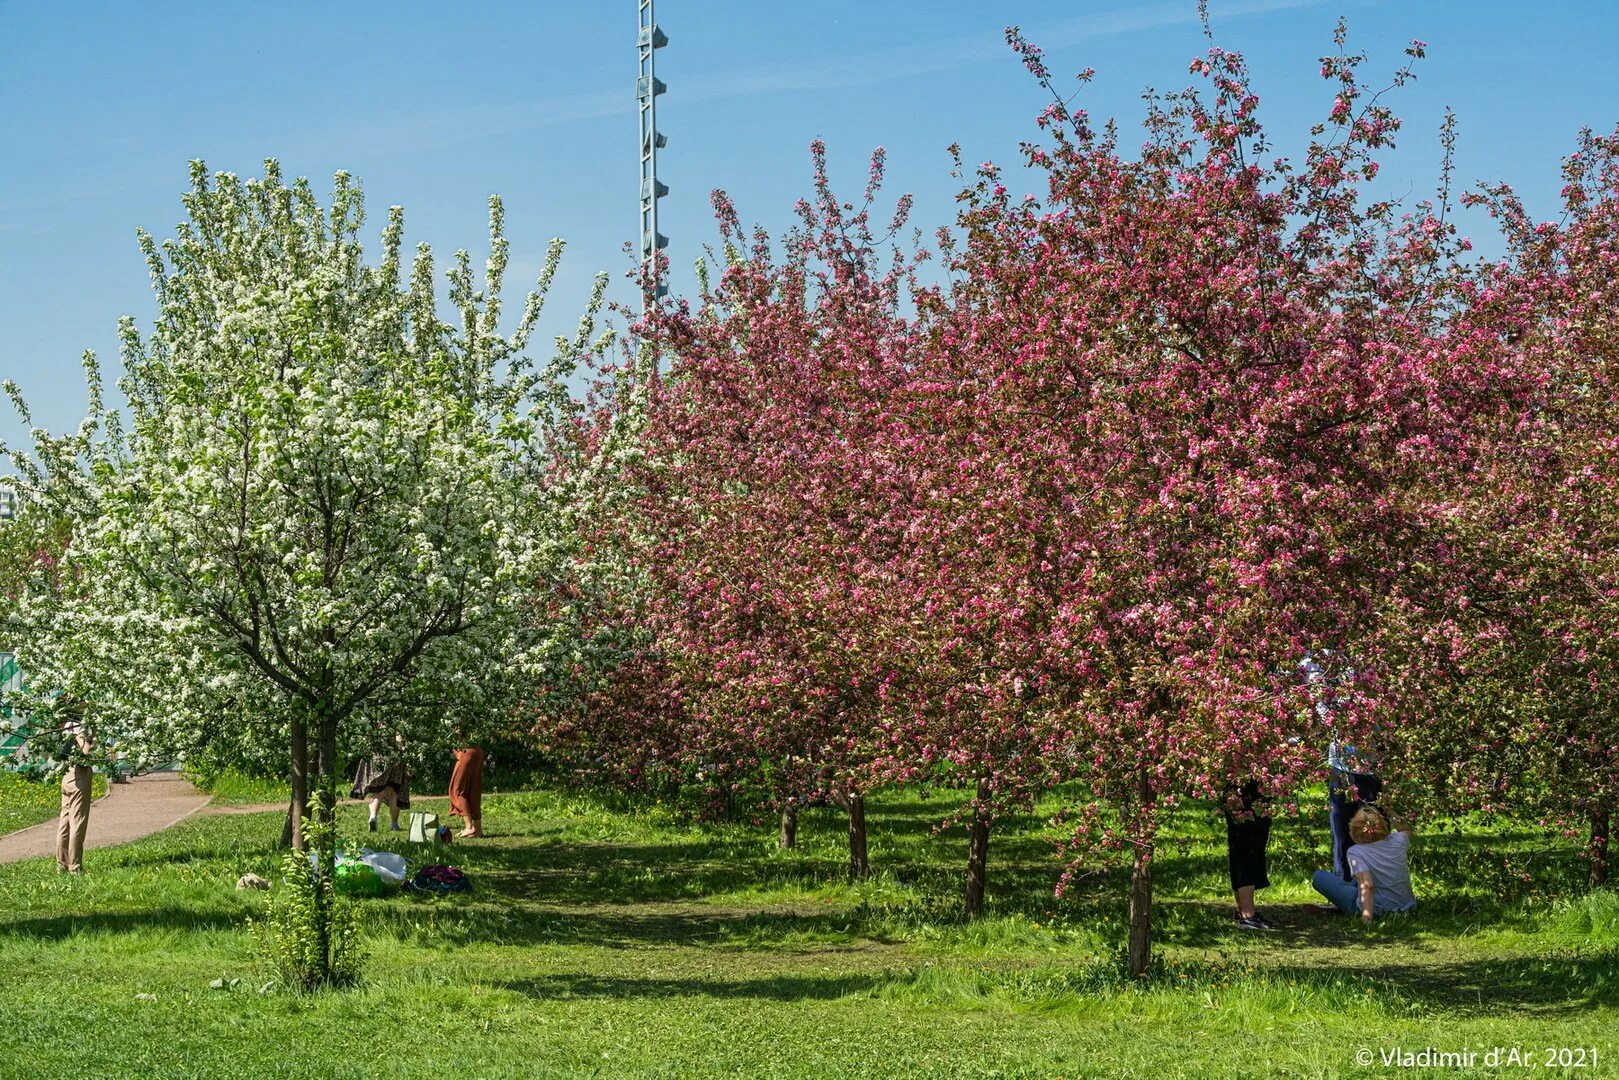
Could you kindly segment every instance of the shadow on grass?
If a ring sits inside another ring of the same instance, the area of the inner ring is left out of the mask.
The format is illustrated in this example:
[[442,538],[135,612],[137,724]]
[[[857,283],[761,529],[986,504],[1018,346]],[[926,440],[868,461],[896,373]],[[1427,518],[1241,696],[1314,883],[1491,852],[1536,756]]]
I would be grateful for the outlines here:
[[1144,984],[1132,984],[1120,969],[1108,963],[1032,969],[963,965],[880,972],[818,975],[778,974],[748,978],[712,977],[620,977],[574,972],[502,982],[503,989],[538,998],[606,998],[623,999],[693,997],[787,1001],[833,1000],[848,997],[871,997],[920,1003],[960,1003],[965,999],[1045,1007],[1097,996],[1166,990],[1182,993],[1218,985],[1222,992],[1248,987],[1259,990],[1281,984],[1311,986],[1327,1002],[1345,1003],[1370,989],[1381,995],[1379,1003],[1399,1014],[1498,1015],[1505,1009],[1527,1011],[1549,1019],[1615,1003],[1619,963],[1611,953],[1579,959],[1559,958],[1467,962],[1440,966],[1384,965],[1374,971],[1303,966],[1270,966],[1238,973],[1221,966],[1181,965],[1164,969]]
[[892,978],[885,975],[829,975],[825,976],[783,975],[747,979],[643,978],[600,976],[583,973],[570,973],[519,980],[501,984],[502,988],[536,998],[560,998],[575,997],[629,999],[699,997],[785,1001],[833,1000],[854,995],[868,994]]
[[1521,1010],[1549,1017],[1582,1013],[1595,1007],[1619,1005],[1619,955],[1611,949],[1563,950],[1536,957],[1476,959],[1444,963],[1400,963],[1381,958],[1372,964],[1350,952],[1341,965],[1267,965],[1260,969],[1267,980],[1320,981],[1333,978],[1363,992],[1382,993],[1382,1004],[1396,1008],[1408,1004],[1413,1011],[1453,1013],[1464,1016],[1498,1015],[1504,1010]]
[[434,903],[430,929],[423,931],[422,910],[409,902],[368,908],[367,921],[373,930],[405,939],[425,932],[432,943],[451,946],[484,945],[521,947],[574,946],[617,949],[648,949],[729,946],[792,951],[798,949],[827,952],[854,945],[857,939],[871,940],[847,911],[765,910],[746,908],[705,910],[687,907],[628,910],[533,908],[520,910],[489,904],[468,904],[451,910]]
[[245,914],[232,912],[202,912],[180,908],[155,908],[137,911],[13,918],[0,923],[0,938],[33,938],[59,941],[82,935],[195,932],[240,930]]
[[846,866],[838,860],[813,856],[797,857],[775,863],[747,857],[718,844],[643,844],[595,842],[589,843],[554,843],[527,850],[489,846],[466,854],[461,864],[469,873],[482,874],[489,885],[519,900],[575,904],[627,904],[700,899],[773,884],[810,888],[847,880]]
[[[340,811],[351,840],[401,852],[414,862],[448,861],[466,868],[476,887],[470,897],[364,902],[364,921],[373,932],[432,948],[478,946],[749,950],[827,955],[911,941],[918,951],[885,953],[885,965],[932,950],[1013,1001],[1123,990],[1112,969],[1087,974],[1080,953],[1104,952],[1123,939],[1127,871],[1119,867],[1092,870],[1059,901],[1053,894],[1059,871],[1043,820],[1034,816],[999,821],[990,845],[990,919],[970,930],[960,916],[966,844],[960,831],[934,832],[957,799],[888,797],[873,806],[871,836],[875,881],[848,889],[841,816],[827,808],[804,813],[798,850],[776,851],[771,831],[730,825],[699,833],[640,819],[606,823],[615,840],[591,839],[594,820],[513,814],[509,834],[445,849],[410,847],[399,834],[364,834],[361,809]],[[1173,965],[1195,967],[1199,950],[1223,958],[1208,961],[1210,973],[1244,964],[1254,980],[1307,979],[1347,998],[1367,988],[1422,1009],[1569,1011],[1615,1003],[1616,963],[1612,950],[1556,951],[1559,938],[1525,938],[1512,947],[1543,954],[1482,956],[1462,939],[1480,928],[1535,932],[1545,927],[1545,910],[1509,900],[1488,866],[1531,858],[1540,880],[1558,882],[1580,867],[1565,854],[1537,856],[1530,835],[1507,830],[1420,835],[1412,858],[1427,888],[1419,914],[1362,928],[1349,919],[1309,921],[1297,908],[1265,905],[1283,926],[1277,934],[1247,935],[1233,925],[1222,835],[1211,813],[1187,811],[1176,822],[1188,843],[1165,843],[1154,862],[1159,891],[1154,933]],[[146,910],[39,914],[0,919],[0,937],[65,939],[77,934],[188,933],[239,929],[243,913],[224,897],[239,870],[273,868],[279,813],[258,818],[197,820],[129,847],[95,855],[94,870],[151,874],[186,868],[187,883],[217,876],[222,892],[199,911],[152,892]],[[580,973],[531,979],[512,988],[536,996],[628,996],[692,994],[777,1000],[826,999],[896,987],[901,997],[938,992],[885,975],[829,972],[740,978],[734,952],[711,978],[618,978]],[[1302,884],[1324,860],[1325,833],[1290,827],[1272,840],[1271,879]],[[1055,949],[1074,960],[1043,989],[1017,983],[1018,970],[1052,961]],[[108,876],[122,907],[129,908],[125,879]],[[68,903],[94,908],[84,896]]]

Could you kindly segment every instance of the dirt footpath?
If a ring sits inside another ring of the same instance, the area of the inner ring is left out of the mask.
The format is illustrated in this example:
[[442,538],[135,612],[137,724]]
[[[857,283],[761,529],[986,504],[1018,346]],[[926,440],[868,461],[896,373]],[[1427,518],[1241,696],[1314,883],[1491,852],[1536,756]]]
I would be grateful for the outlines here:
[[[87,850],[128,843],[162,830],[195,813],[207,804],[210,798],[176,773],[154,773],[138,777],[126,784],[108,784],[108,795],[91,806],[85,845]],[[53,820],[0,837],[0,864],[29,858],[54,856],[57,834],[57,820]]]

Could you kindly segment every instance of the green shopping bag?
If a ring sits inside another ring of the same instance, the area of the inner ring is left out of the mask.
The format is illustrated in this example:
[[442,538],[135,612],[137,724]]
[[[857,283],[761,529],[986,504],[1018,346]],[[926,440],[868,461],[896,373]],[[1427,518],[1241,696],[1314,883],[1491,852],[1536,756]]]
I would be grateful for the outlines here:
[[352,861],[338,864],[335,870],[334,887],[340,895],[355,897],[372,897],[381,896],[385,890],[385,886],[376,868],[362,862]]

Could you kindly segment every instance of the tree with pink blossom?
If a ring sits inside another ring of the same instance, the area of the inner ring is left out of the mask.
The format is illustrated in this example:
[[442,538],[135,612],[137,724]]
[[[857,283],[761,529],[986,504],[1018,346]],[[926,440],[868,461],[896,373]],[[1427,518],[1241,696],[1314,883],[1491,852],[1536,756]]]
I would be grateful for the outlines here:
[[[1361,195],[1400,122],[1358,76],[1363,57],[1338,52],[1321,65],[1335,100],[1301,163],[1273,157],[1241,57],[1214,47],[1191,68],[1209,86],[1152,98],[1140,153],[1127,156],[1116,131],[1055,100],[1039,121],[1048,141],[1026,147],[1027,165],[1047,178],[1046,198],[1013,199],[999,169],[985,164],[964,196],[963,228],[934,383],[956,398],[958,472],[981,481],[953,521],[989,560],[1022,575],[997,593],[1010,659],[1020,647],[1026,663],[1002,667],[997,678],[1031,703],[1027,746],[1090,789],[1076,813],[1073,851],[1120,849],[1132,863],[1129,968],[1139,975],[1150,958],[1151,869],[1160,812],[1185,797],[1212,797],[1248,777],[1280,796],[1315,777],[1328,738],[1374,739],[1376,670],[1358,666],[1335,711],[1316,711],[1298,662],[1309,653],[1344,656],[1397,570],[1407,509],[1388,494],[1409,476],[1412,456],[1426,452],[1495,395],[1503,353],[1493,325],[1453,318],[1464,249],[1437,203],[1406,214]],[[1009,38],[1037,79],[1052,87],[1042,55],[1012,30]]]
[[[677,762],[721,797],[756,788],[783,814],[783,843],[792,843],[796,808],[812,797],[829,798],[849,815],[850,867],[857,877],[868,872],[863,803],[884,744],[884,701],[896,677],[876,557],[894,539],[885,516],[895,497],[893,464],[885,457],[885,399],[902,383],[915,335],[900,309],[906,266],[880,267],[868,216],[883,172],[881,153],[874,158],[863,209],[843,208],[831,194],[822,151],[816,146],[816,202],[800,204],[801,226],[785,238],[779,259],[764,233],[747,235],[727,198],[716,192],[715,204],[727,256],[717,285],[704,288],[695,312],[685,302],[654,310],[638,329],[643,341],[670,361],[649,401],[640,500],[626,517],[621,535],[646,586],[643,616],[660,672],[661,762]],[[908,205],[902,200],[889,231],[902,226]]]
[[1611,809],[1619,793],[1619,685],[1614,678],[1619,649],[1619,524],[1614,513],[1619,482],[1619,383],[1619,334],[1611,299],[1619,263],[1619,131],[1602,137],[1586,131],[1564,166],[1563,221],[1535,223],[1513,190],[1498,184],[1466,199],[1492,213],[1507,237],[1507,256],[1481,270],[1460,317],[1493,328],[1495,338],[1518,353],[1528,393],[1513,407],[1476,415],[1458,451],[1426,461],[1423,478],[1404,490],[1423,526],[1421,586],[1391,594],[1376,635],[1394,681],[1387,696],[1424,722],[1402,730],[1399,762],[1424,800],[1447,809],[1505,813],[1587,836],[1592,886],[1606,882]]

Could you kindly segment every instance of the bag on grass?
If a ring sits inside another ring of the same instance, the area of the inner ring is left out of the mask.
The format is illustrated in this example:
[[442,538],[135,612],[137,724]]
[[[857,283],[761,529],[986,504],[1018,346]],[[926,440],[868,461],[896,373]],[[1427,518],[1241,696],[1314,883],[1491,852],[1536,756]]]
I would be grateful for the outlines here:
[[376,868],[364,862],[352,861],[338,864],[335,870],[334,888],[341,895],[356,897],[375,897],[383,894],[385,886]]
[[436,814],[416,812],[410,815],[409,839],[415,843],[430,843],[436,841],[439,827],[439,820]]
[[441,893],[460,892],[470,890],[470,882],[460,869],[452,866],[434,864],[423,867],[412,880],[412,888],[423,891]]
[[368,849],[361,852],[360,861],[374,868],[385,885],[400,886],[407,876],[406,861],[404,857],[396,853],[383,851],[373,851]]

